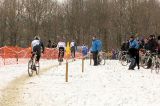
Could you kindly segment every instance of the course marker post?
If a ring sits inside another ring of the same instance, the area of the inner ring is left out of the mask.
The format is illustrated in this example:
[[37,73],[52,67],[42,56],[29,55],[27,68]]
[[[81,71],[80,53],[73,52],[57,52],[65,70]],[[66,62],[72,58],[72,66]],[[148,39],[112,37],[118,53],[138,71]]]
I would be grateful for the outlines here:
[[68,61],[66,61],[66,82],[68,82]]
[[4,46],[3,51],[4,65],[5,65],[5,60],[6,56],[5,51],[6,46]]
[[90,66],[92,63],[92,57],[90,53]]
[[83,56],[82,61],[82,74],[84,71],[84,60],[85,60]]

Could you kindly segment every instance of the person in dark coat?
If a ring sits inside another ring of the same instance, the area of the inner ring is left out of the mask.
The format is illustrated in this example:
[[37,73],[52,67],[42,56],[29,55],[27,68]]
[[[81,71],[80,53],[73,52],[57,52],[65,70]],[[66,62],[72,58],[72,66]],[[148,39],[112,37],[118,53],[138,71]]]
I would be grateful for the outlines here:
[[51,40],[48,40],[48,42],[47,47],[50,48],[52,47],[52,43]]
[[[157,43],[155,39],[154,40],[154,35],[150,35],[149,38],[148,45],[147,43],[147,48],[151,53],[155,53],[157,48]],[[147,64],[147,68],[149,69],[150,68],[152,64],[152,60],[150,59]]]
[[130,37],[129,46],[129,52],[131,60],[131,63],[129,67],[129,70],[134,70],[134,68],[136,67],[136,63],[137,65],[139,70],[139,55],[138,48],[139,50],[139,45],[136,39],[134,39],[134,36],[132,36]]
[[152,53],[156,52],[157,44],[156,40],[155,40],[153,35],[150,35],[149,37],[148,46],[148,50],[152,51],[150,52]]
[[124,41],[121,46],[121,51],[126,51],[126,43]]

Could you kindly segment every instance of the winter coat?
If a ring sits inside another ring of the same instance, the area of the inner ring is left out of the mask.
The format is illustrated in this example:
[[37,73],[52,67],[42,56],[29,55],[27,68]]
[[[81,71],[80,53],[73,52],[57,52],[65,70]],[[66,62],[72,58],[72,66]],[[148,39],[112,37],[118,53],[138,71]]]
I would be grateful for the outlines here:
[[137,41],[135,40],[133,40],[129,42],[129,48],[132,48],[139,49],[139,45]]
[[157,43],[154,39],[150,39],[152,40],[149,40],[148,45],[148,50],[152,51],[150,52],[155,52],[155,51],[157,47]]
[[82,49],[82,54],[83,56],[87,55],[88,51],[88,48],[85,46],[83,46]]

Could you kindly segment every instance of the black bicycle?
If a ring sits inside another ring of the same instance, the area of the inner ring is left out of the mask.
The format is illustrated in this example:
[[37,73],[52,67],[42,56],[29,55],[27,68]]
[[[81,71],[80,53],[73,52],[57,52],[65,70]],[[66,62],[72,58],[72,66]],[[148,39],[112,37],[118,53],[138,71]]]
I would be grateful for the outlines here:
[[32,53],[34,54],[33,58],[32,56],[28,63],[28,74],[31,78],[31,75],[32,77],[34,70],[36,73],[37,76],[39,74],[40,66],[39,62],[36,62],[37,54],[38,53]]

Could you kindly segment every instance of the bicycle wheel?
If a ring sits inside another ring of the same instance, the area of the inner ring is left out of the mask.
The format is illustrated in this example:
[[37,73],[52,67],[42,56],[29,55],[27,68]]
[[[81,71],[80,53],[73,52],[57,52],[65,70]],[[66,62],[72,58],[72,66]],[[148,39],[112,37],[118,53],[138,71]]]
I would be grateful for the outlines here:
[[155,72],[156,70],[156,74],[159,74],[160,67],[160,63],[158,62],[157,61],[156,65],[155,69],[156,68]]
[[128,64],[128,61],[126,55],[123,55],[120,60],[122,65],[125,66],[129,65]]
[[32,71],[33,67],[33,61],[31,60],[29,60],[28,65],[28,75],[31,77],[33,74],[33,69]]
[[156,66],[154,62],[152,62],[151,71],[152,74],[153,70],[157,70],[155,68]]
[[148,60],[149,59],[145,58],[141,60],[141,66],[145,69],[149,68],[148,67],[147,64],[148,66]]
[[36,75],[39,75],[40,65],[39,61],[36,65]]
[[106,58],[102,57],[99,63],[101,65],[105,65],[105,59]]

